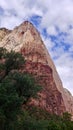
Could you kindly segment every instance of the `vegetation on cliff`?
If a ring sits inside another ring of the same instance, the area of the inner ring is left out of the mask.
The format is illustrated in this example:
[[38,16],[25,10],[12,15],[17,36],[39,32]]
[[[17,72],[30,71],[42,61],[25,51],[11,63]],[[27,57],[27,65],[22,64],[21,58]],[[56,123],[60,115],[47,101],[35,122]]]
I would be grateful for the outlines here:
[[[30,75],[25,73],[21,73],[21,68],[25,63],[24,57],[20,54],[13,51],[8,52],[6,49],[2,48],[0,48],[0,130],[72,130],[73,128],[73,123],[71,120],[71,116],[69,113],[65,113],[60,117],[57,115],[52,115],[47,112],[46,111],[41,109],[34,106],[29,107],[29,106],[26,105],[27,103],[32,97],[35,98],[37,97],[37,91],[38,93],[41,89],[41,87],[37,84],[36,83],[34,78]],[[23,106],[24,108],[23,110]]]

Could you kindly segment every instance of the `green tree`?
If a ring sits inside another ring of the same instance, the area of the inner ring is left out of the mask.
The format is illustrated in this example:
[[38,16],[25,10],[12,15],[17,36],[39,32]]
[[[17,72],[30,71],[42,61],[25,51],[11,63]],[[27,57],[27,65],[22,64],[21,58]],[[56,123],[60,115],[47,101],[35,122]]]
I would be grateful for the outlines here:
[[18,53],[13,51],[9,52],[6,52],[8,51],[1,48],[2,52],[1,50],[0,59],[0,126],[1,130],[16,130],[17,128],[17,124],[19,124],[20,123],[16,123],[19,121],[20,115],[22,112],[22,106],[24,102],[24,104],[32,97],[36,97],[34,96],[38,94],[36,93],[40,90],[40,86],[36,85],[34,78],[29,75],[30,74],[25,74],[24,72],[24,74],[19,72],[19,69],[23,66],[25,61],[23,56],[22,55]]
[[[14,87],[14,83],[10,80],[6,78],[7,79],[3,79],[5,80],[0,84],[0,111],[2,111],[3,115],[3,116],[1,117],[5,117],[4,120],[5,118],[5,122],[3,121],[4,122],[4,129],[5,129],[9,130],[9,126],[10,124],[14,124],[14,123],[17,119],[17,115],[19,114],[21,110],[21,106],[23,102],[23,99],[19,97],[19,96]],[[4,119],[2,118],[2,120]]]
[[1,47],[0,48],[0,59],[3,59],[5,56],[7,52],[7,50],[5,48]]
[[24,62],[24,58],[20,53],[12,51],[10,52],[8,52],[5,56],[5,66],[6,76],[11,70],[18,69],[23,65],[25,61]]
[[37,96],[37,91],[38,93],[41,89],[41,86],[37,85],[35,82],[34,78],[28,74],[27,74],[16,72],[12,73],[10,73],[9,76],[10,79],[14,81],[14,84],[17,92],[19,96],[19,97],[23,97],[24,101],[24,104],[27,103],[28,100],[32,97],[36,98]]
[[67,112],[63,113],[63,120],[67,122],[67,121],[71,121],[71,114]]
[[13,71],[16,70],[17,70],[22,67],[22,64],[23,66],[25,62],[24,58],[20,53],[12,51],[12,49],[9,53],[6,49],[3,48],[0,48],[1,52],[0,53],[0,82],[2,82],[2,81],[8,74],[9,73],[13,70]]

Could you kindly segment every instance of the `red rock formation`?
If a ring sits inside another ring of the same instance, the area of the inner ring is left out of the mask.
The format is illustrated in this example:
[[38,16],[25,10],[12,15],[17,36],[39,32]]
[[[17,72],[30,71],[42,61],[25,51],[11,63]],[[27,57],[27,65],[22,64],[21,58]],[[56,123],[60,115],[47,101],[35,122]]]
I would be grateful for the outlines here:
[[31,74],[35,77],[37,83],[38,82],[43,88],[41,92],[41,93],[38,94],[39,98],[36,100],[33,99],[30,104],[31,105],[35,104],[35,105],[44,109],[51,113],[55,113],[60,115],[61,114],[66,110],[64,104],[63,99],[61,94],[56,87],[56,85],[53,78],[53,74],[51,73],[53,73],[51,68],[47,65],[45,65],[39,62],[38,64],[38,62],[34,62],[34,63],[30,61],[27,61],[24,68],[26,69],[22,70]]
[[34,75],[36,79],[36,81],[40,83],[43,87],[43,89],[41,93],[39,93],[39,98],[40,99],[36,100],[33,99],[31,103],[43,108],[52,113],[61,114],[66,111],[71,112],[69,113],[73,114],[73,99],[72,95],[71,95],[66,91],[64,89],[62,85],[62,83],[57,72],[54,64],[42,40],[41,39],[39,32],[35,29],[32,24],[27,21],[26,21],[19,26],[14,29],[10,34],[6,35],[2,41],[1,43],[0,41],[0,47],[5,47],[10,51],[12,49],[16,51],[18,51],[22,53],[26,60],[26,63],[24,69],[23,67],[23,71],[25,71]]

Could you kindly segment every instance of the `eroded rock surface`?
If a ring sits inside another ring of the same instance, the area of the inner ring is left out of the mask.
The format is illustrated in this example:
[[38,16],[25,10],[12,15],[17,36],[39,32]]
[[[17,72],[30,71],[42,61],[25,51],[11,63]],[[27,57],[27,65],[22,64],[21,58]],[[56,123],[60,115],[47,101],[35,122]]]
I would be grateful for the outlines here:
[[12,31],[5,28],[1,28],[0,31],[0,43],[3,39],[3,38],[11,32]]
[[71,112],[69,113],[73,114],[73,99],[72,95],[71,95],[63,88],[62,83],[59,76],[57,72],[54,64],[43,42],[41,38],[39,33],[32,24],[27,21],[26,21],[19,26],[15,28],[12,32],[5,36],[1,42],[0,43],[0,47],[4,47],[8,49],[9,51],[12,50],[18,51],[21,52],[27,61],[26,60],[26,64],[23,70],[34,75],[38,83],[39,82],[43,87],[43,89],[39,96],[39,100],[32,100],[32,104],[34,104],[43,108],[52,113],[61,114],[66,111]]

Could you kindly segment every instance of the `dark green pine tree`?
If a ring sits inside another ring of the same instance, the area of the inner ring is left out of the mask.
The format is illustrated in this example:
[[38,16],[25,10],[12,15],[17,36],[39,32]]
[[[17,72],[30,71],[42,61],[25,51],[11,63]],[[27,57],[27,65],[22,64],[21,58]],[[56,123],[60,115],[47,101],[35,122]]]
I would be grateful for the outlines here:
[[0,48],[1,52],[0,50],[0,129],[3,130],[16,130],[16,128],[15,128],[17,123],[15,122],[18,122],[20,118],[20,114],[22,113],[22,105],[27,103],[28,100],[32,97],[36,97],[37,93],[40,89],[40,86],[36,85],[35,82],[34,78],[32,78],[29,74],[25,74],[19,73],[19,69],[23,66],[25,62],[24,57],[20,54],[16,52],[12,51],[11,52],[7,52],[7,50],[2,48]]

